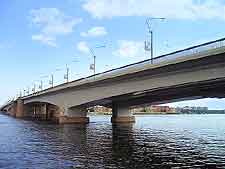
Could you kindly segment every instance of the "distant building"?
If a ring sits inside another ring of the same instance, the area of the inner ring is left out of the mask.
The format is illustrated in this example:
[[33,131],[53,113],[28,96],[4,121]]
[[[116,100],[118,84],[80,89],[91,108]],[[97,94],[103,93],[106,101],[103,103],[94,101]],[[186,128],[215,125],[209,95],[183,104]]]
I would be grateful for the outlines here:
[[102,106],[95,106],[90,108],[89,107],[89,112],[93,112],[99,114],[111,114],[112,113],[112,109],[110,108],[109,108]]
[[171,113],[175,113],[175,111],[176,113],[175,108],[172,108],[168,106],[151,106],[150,108],[151,112],[156,112]]
[[[190,114],[191,113],[207,113],[209,112],[208,107],[192,107],[188,106],[182,107],[184,108],[178,107],[174,108],[169,106],[164,106],[153,105],[149,106],[139,106],[131,109],[131,113],[132,112],[136,114],[141,113],[150,113],[148,114],[154,113],[152,114],[158,113],[167,114],[182,113],[186,113]],[[111,114],[113,109],[102,106],[95,106],[90,108],[89,107],[89,112],[94,112],[98,114]]]
[[208,107],[197,107],[197,110],[204,111],[208,111]]
[[94,109],[94,111],[98,113],[99,112],[103,112],[104,113],[108,112],[112,112],[112,110],[113,109],[102,106],[95,106]]
[[154,105],[152,106],[137,107],[131,110],[133,111],[131,112],[136,113],[169,113],[167,114],[172,113],[176,113],[176,109],[168,106],[156,106]]
[[135,113],[146,112],[146,111],[145,107],[139,107],[131,109],[132,112]]
[[197,106],[199,107],[192,106],[194,107],[186,106],[182,108],[178,107],[176,108],[176,112],[179,113],[186,113],[190,114],[194,113],[201,114],[209,113],[208,107],[203,107]]

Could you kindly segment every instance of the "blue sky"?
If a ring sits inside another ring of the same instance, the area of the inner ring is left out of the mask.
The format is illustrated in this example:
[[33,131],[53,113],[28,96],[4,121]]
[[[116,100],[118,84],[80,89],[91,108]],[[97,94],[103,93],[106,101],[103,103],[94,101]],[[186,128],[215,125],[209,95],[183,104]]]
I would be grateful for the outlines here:
[[[92,74],[88,67],[92,62],[92,58],[90,54],[90,46],[97,56],[97,72],[99,72],[116,67],[142,60],[150,56],[144,52],[143,43],[147,36],[147,28],[145,22],[146,18],[151,17],[165,17],[166,21],[154,21],[152,25],[154,32],[154,44],[155,56],[201,43],[225,37],[225,0],[172,0],[168,1],[162,0],[62,0],[41,0],[37,1],[31,0],[2,0],[0,3],[0,22],[1,26],[0,47],[1,62],[0,71],[1,75],[0,96],[0,104],[23,90],[39,84],[42,79],[44,82],[44,86],[48,88],[48,82],[52,73],[54,74],[55,85],[64,82],[63,78],[67,64],[70,69],[70,79],[74,79]],[[225,109],[225,100],[206,99],[202,100],[171,104],[174,106],[183,105],[209,106],[210,108]],[[105,45],[105,48],[94,48],[100,45]]]

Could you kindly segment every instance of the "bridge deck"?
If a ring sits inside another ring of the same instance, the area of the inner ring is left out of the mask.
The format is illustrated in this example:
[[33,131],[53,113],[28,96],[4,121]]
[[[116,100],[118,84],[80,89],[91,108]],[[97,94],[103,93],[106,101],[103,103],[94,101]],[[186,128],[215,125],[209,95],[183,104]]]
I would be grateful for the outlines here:
[[54,87],[53,88],[49,88],[27,96],[23,97],[23,99],[27,99],[32,97],[41,95],[65,89],[91,83],[114,78],[120,77],[125,75],[132,74],[143,71],[157,68],[169,65],[197,59],[209,56],[214,55],[220,54],[225,52],[225,39],[221,39],[219,40],[210,42],[189,48],[171,53],[165,55],[159,56],[153,59],[153,64],[151,64],[151,60],[145,60],[140,62],[114,69],[88,77],[79,79],[71,82],[62,84]]

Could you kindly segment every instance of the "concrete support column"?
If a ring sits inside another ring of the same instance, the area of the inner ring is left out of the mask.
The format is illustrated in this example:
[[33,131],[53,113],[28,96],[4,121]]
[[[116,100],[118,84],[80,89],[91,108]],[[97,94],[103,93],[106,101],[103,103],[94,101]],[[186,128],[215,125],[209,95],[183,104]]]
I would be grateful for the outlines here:
[[47,109],[48,105],[46,104],[44,104],[43,107],[44,120],[45,120],[49,119],[46,117],[48,116],[47,113]]
[[11,107],[10,107],[8,111],[7,109],[7,112],[10,116],[15,117],[16,117],[16,116],[17,102],[13,102]]
[[59,123],[62,124],[80,123],[89,123],[89,117],[87,117],[87,109],[84,107],[74,107],[72,108],[68,108],[64,114],[64,115],[59,117]]
[[112,115],[111,122],[114,123],[130,123],[135,122],[135,118],[132,114],[129,109],[129,108],[130,107],[125,104],[119,103],[115,103],[115,101],[112,105]]
[[23,100],[19,98],[17,101],[16,106],[16,118],[20,118],[24,117],[24,104]]

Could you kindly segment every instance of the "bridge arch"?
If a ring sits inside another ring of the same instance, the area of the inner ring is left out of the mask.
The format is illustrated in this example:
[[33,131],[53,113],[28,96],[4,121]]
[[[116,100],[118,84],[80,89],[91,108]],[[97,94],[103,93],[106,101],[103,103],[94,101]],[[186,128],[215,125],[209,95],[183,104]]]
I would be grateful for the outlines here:
[[28,102],[24,103],[24,117],[40,120],[49,121],[55,121],[57,122],[59,117],[60,117],[63,111],[62,111],[61,107],[55,104],[49,102],[41,101],[35,101],[31,102]]

